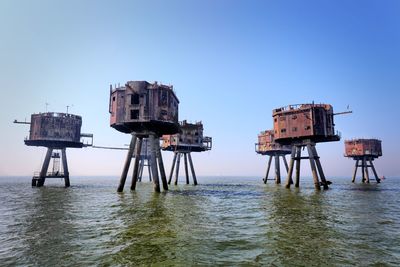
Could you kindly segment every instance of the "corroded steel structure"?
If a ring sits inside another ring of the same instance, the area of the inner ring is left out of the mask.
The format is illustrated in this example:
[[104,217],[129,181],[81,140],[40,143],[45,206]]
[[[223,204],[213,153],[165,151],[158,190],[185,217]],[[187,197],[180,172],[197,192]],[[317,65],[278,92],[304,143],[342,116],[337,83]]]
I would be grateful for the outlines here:
[[[324,189],[328,189],[329,181],[326,181],[315,145],[320,142],[340,141],[340,134],[334,130],[334,115],[332,106],[328,104],[316,104],[312,103],[308,104],[290,105],[286,107],[278,108],[273,110],[274,132],[275,142],[284,145],[292,145],[291,157],[286,184],[287,189],[293,184],[292,177],[295,160],[296,162],[296,177],[295,186],[299,188],[300,172],[300,163],[301,159],[309,159],[313,176],[315,188],[319,190],[321,185]],[[307,147],[308,157],[301,157],[301,149]]]
[[[93,141],[89,144],[84,144],[81,138],[89,138],[93,140],[93,135],[81,133],[82,118],[76,115],[65,113],[45,112],[47,113],[32,114],[30,123],[23,122],[23,124],[30,124],[30,133],[28,138],[24,141],[27,146],[40,146],[47,147],[47,151],[40,173],[35,174],[32,179],[32,186],[40,187],[44,185],[46,178],[64,178],[66,188],[70,186],[69,173],[66,154],[66,148],[81,148],[85,146],[91,146]],[[48,171],[51,160],[53,160],[53,166],[52,171]],[[59,167],[60,163],[60,157],[62,161],[62,169]],[[22,122],[14,121],[14,123],[20,123]]]
[[191,152],[201,152],[211,150],[212,146],[212,137],[203,136],[203,126],[202,122],[197,122],[193,124],[188,122],[185,120],[180,123],[180,133],[172,135],[162,135],[162,149],[168,151],[174,151],[174,156],[169,178],[168,183],[170,184],[172,179],[173,173],[176,166],[175,179],[174,185],[177,185],[178,181],[180,161],[181,157],[185,158],[184,159],[186,179],[186,184],[189,184],[188,159],[190,164],[192,175],[194,185],[197,185],[197,181],[192,159]]
[[145,81],[129,81],[124,86],[114,87],[110,86],[109,113],[110,111],[110,126],[121,132],[133,134],[121,177],[118,192],[122,192],[133,154],[135,152],[135,160],[131,188],[131,190],[135,190],[139,173],[141,149],[144,137],[148,139],[150,154],[150,163],[149,163],[154,184],[154,188],[156,192],[160,192],[158,169],[159,169],[164,191],[169,189],[168,188],[159,142],[159,137],[165,134],[174,134],[179,131],[178,114],[178,109],[179,101],[173,90],[172,86],[163,85],[158,83],[149,83]]
[[354,183],[356,178],[358,167],[361,167],[362,175],[362,183],[370,183],[368,168],[370,167],[374,174],[377,183],[380,183],[380,180],[378,176],[375,168],[373,164],[373,160],[382,156],[382,149],[381,140],[375,139],[355,139],[351,140],[345,140],[345,157],[353,158],[356,162],[355,163],[355,167],[352,179]]
[[281,156],[287,172],[288,170],[288,166],[285,155],[290,154],[291,152],[291,146],[287,145],[282,145],[275,142],[274,137],[274,130],[267,130],[261,132],[258,136],[258,143],[255,144],[255,149],[256,153],[269,156],[267,168],[265,177],[263,180],[266,184],[268,179],[271,163],[274,158],[275,160],[275,180],[276,185],[281,183],[280,160]]

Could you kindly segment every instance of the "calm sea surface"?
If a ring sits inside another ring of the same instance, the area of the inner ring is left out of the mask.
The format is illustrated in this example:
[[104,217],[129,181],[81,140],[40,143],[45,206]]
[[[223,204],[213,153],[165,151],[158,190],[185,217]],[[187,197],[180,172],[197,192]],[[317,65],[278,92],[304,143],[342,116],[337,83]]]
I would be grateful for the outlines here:
[[145,265],[168,266],[208,265],[243,266],[355,266],[400,266],[400,179],[388,178],[380,184],[351,184],[350,179],[334,179],[330,191],[315,192],[311,179],[303,178],[300,190],[289,190],[271,183],[265,186],[259,178],[237,177],[199,177],[200,186],[172,185],[169,192],[158,194],[153,192],[151,183],[143,182],[138,185],[136,192],[130,192],[128,185],[122,194],[115,193],[119,178],[113,177],[85,178],[71,177],[71,188],[65,189],[61,180],[48,179],[44,188],[31,188],[30,177],[1,177],[0,182],[0,266],[126,266]]

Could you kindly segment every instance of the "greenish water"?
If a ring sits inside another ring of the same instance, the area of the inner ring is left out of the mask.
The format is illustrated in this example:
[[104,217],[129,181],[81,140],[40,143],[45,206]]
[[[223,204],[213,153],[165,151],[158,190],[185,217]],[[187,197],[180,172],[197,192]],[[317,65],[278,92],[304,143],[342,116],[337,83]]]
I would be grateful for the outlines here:
[[116,193],[117,177],[86,178],[72,177],[70,189],[63,188],[61,180],[51,180],[44,188],[30,188],[30,177],[11,178],[1,177],[0,185],[0,266],[133,266],[140,265],[173,266],[204,265],[246,266],[400,266],[400,179],[390,178],[379,184],[352,184],[349,179],[331,179],[334,183],[328,191],[315,192],[311,179],[303,179],[300,190],[289,189],[273,184],[264,185],[259,178],[237,177],[199,177],[200,186],[171,186],[168,193],[155,194],[152,189],[152,184],[145,182],[139,184],[136,192],[130,192],[127,186],[123,194]]

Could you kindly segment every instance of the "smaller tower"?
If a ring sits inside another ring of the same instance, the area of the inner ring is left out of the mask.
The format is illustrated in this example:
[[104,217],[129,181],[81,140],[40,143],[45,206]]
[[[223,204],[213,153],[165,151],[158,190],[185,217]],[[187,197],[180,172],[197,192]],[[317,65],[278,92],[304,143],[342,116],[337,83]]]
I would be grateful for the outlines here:
[[354,183],[356,178],[357,172],[358,167],[361,167],[362,175],[362,183],[370,183],[368,168],[370,167],[374,174],[377,183],[381,183],[373,164],[373,160],[378,157],[382,156],[382,151],[381,140],[375,139],[354,139],[352,140],[345,140],[345,157],[352,158],[356,161],[352,181]]
[[[30,124],[30,132],[29,137],[24,141],[27,146],[40,146],[48,148],[40,173],[35,173],[32,179],[32,186],[40,187],[44,185],[46,178],[64,178],[66,188],[70,186],[69,173],[66,155],[66,148],[80,148],[92,145],[93,138],[93,134],[85,134],[81,133],[82,118],[79,116],[67,113],[45,112],[47,113],[31,114],[31,122],[19,122],[15,119],[14,123],[26,124]],[[91,144],[84,144],[81,138],[87,138],[91,139]],[[51,171],[48,171],[51,161],[53,161],[53,165]],[[60,167],[60,158],[62,163],[62,170]]]
[[181,157],[184,157],[185,170],[186,178],[186,184],[189,184],[189,178],[188,165],[187,160],[189,159],[190,166],[192,174],[193,180],[194,185],[197,185],[197,181],[191,155],[191,152],[201,152],[211,150],[212,146],[212,137],[203,137],[203,126],[202,122],[197,122],[193,124],[188,122],[185,120],[180,123],[180,133],[172,135],[162,135],[162,150],[170,151],[174,151],[174,156],[169,178],[168,183],[170,185],[175,167],[176,165],[175,180],[174,184],[177,185],[178,181],[180,162]]
[[280,157],[282,157],[287,173],[288,171],[288,165],[286,159],[284,155],[291,154],[291,147],[288,145],[282,145],[275,142],[274,137],[274,130],[267,130],[261,132],[258,136],[258,143],[255,144],[255,149],[256,153],[269,156],[266,174],[264,180],[263,178],[264,183],[267,183],[270,168],[272,160],[275,159],[275,180],[276,185],[281,183],[280,166]]

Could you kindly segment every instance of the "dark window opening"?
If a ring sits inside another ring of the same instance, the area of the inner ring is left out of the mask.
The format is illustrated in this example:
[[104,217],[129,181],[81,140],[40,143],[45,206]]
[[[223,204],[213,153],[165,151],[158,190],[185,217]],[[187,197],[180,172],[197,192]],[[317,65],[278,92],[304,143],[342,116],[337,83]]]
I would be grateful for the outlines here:
[[305,130],[310,130],[311,128],[311,126],[307,126],[306,125]]
[[115,95],[112,99],[113,103],[115,100]]
[[297,127],[293,127],[292,130],[294,132],[298,131],[297,130]]
[[139,94],[138,94],[135,93],[131,95],[131,104],[134,105],[138,105],[140,102],[139,98]]
[[286,129],[284,127],[282,130],[281,128],[281,133],[286,133]]
[[297,115],[293,115],[292,117],[293,121],[295,119],[297,119]]
[[133,110],[131,110],[130,118],[133,120],[135,120],[139,119],[139,110],[135,109]]
[[277,119],[275,117],[274,122],[277,122]]

